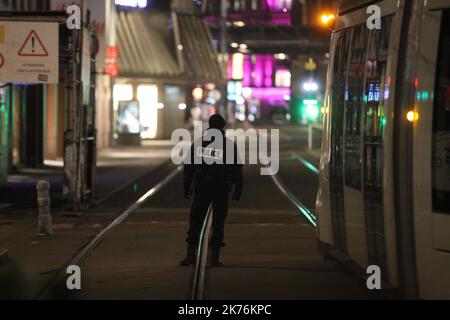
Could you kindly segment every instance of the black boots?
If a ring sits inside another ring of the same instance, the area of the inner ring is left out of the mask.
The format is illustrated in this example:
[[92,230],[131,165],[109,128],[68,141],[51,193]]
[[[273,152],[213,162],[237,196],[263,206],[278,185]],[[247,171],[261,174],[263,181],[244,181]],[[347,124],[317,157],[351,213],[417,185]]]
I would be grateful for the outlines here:
[[196,249],[192,247],[188,247],[187,251],[187,255],[186,259],[180,262],[180,266],[188,266],[195,265],[196,263]]
[[[195,265],[197,257],[196,253],[196,249],[192,247],[188,247],[187,252],[187,256],[184,260],[180,262],[180,266],[188,266]],[[220,252],[221,248],[212,248],[211,255],[211,266],[214,267],[221,267],[225,264],[220,260]]]
[[212,257],[211,266],[214,267],[220,267],[224,266],[223,262],[220,259],[220,252],[221,248],[212,248]]

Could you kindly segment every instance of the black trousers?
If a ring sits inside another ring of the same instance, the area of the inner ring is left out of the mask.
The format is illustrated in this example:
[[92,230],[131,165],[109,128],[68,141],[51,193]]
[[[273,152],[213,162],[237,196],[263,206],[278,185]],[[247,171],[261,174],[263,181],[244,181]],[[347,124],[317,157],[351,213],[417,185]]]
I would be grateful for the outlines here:
[[227,183],[214,184],[206,183],[196,183],[194,190],[194,197],[190,215],[190,229],[189,227],[187,242],[189,246],[197,248],[199,243],[200,234],[209,208],[212,203],[213,209],[213,231],[211,243],[213,248],[220,248],[225,246],[224,239],[224,228],[229,208],[229,187]]

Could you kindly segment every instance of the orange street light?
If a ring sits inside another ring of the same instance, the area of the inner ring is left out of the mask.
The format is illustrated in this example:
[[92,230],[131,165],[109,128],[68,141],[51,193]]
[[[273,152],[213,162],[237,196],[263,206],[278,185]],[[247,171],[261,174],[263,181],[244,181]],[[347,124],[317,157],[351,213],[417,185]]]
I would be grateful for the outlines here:
[[328,26],[331,22],[335,20],[335,15],[327,13],[325,13],[321,15],[320,19],[322,24],[326,26]]

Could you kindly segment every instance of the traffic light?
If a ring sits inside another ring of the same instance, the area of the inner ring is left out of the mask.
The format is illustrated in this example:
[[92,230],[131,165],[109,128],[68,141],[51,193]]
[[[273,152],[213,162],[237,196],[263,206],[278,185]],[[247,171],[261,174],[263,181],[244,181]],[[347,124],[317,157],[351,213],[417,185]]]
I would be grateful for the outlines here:
[[302,100],[303,119],[306,119],[306,122],[310,123],[312,122],[316,122],[318,119],[320,112],[320,110],[319,101],[314,97],[306,99]]
[[319,120],[321,107],[319,99],[314,95],[307,95],[297,100],[295,106],[296,104],[295,112],[298,116],[297,117],[298,124],[305,125],[315,123]]

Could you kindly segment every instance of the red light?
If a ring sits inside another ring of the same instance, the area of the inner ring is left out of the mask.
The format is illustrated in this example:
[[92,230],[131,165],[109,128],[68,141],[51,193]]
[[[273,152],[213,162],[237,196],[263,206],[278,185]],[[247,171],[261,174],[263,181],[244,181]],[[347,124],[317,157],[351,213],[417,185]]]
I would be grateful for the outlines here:
[[110,76],[113,77],[117,77],[119,73],[119,68],[118,63],[119,53],[118,46],[114,45],[110,45],[106,47],[105,60],[105,74]]
[[415,85],[415,89],[417,89],[419,85],[419,80],[416,78],[414,85]]
[[105,74],[112,77],[117,77],[119,73],[119,71],[118,64],[106,64],[105,67]]

